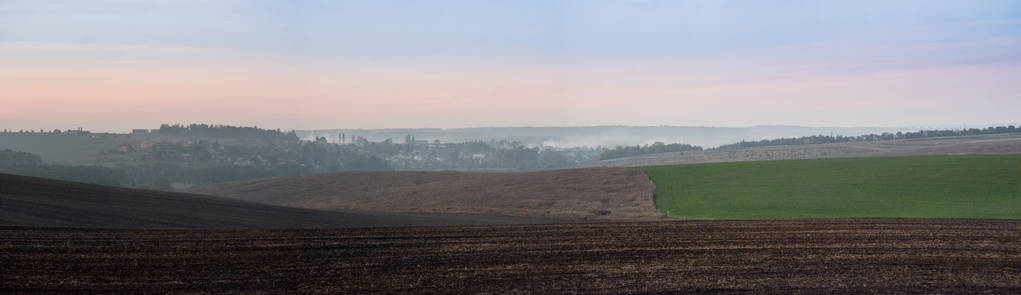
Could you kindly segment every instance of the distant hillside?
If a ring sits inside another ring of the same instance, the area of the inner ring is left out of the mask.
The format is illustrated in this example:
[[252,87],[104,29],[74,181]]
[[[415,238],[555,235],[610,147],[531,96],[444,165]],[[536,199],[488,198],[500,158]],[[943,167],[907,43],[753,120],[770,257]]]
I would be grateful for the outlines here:
[[621,166],[628,167],[658,165],[771,160],[780,160],[826,158],[903,156],[918,155],[997,154],[1021,154],[1021,134],[1017,133],[968,136],[931,137],[925,138],[851,142],[735,148],[724,150],[684,151],[642,155],[590,162],[585,166]]
[[199,187],[193,192],[229,197],[278,205],[317,209],[337,210],[352,209],[373,211],[406,212],[490,214],[558,218],[613,220],[655,219],[664,217],[653,205],[654,184],[640,171],[627,168],[588,168],[533,172],[497,173],[474,172],[350,172],[283,177],[222,183]]
[[4,174],[0,174],[0,226],[88,227],[101,228],[312,228],[390,226],[455,225],[524,223],[552,222],[546,219],[477,215],[427,215],[345,212],[331,212],[276,206],[209,196],[111,187]]
[[606,148],[650,144],[655,142],[692,144],[708,148],[743,141],[756,141],[766,139],[807,136],[818,134],[852,136],[864,134],[902,131],[911,129],[892,127],[820,127],[786,126],[720,127],[691,126],[581,126],[577,127],[497,127],[440,129],[436,128],[370,129],[295,130],[296,136],[310,140],[323,136],[331,142],[339,142],[341,133],[348,139],[356,136],[372,141],[382,141],[389,139],[399,141],[410,135],[418,140],[449,142],[486,141],[516,141],[528,145],[542,145],[559,147],[600,146]]
[[722,145],[716,148],[720,150],[728,150],[752,147],[795,145],[820,144],[850,142],[863,142],[902,139],[922,139],[932,137],[971,136],[1016,133],[1021,133],[1021,129],[1013,125],[1007,126],[998,126],[981,129],[976,128],[966,129],[921,130],[913,132],[905,132],[874,134],[870,134],[855,136],[845,136],[839,135],[835,136],[819,135],[806,136],[795,138],[788,138],[768,139],[757,141],[742,141],[737,143]]

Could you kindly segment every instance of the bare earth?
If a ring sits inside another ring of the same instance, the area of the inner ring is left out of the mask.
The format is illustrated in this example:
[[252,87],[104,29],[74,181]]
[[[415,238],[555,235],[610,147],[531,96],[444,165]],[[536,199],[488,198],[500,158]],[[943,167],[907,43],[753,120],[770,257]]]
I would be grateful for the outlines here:
[[860,142],[747,148],[723,151],[714,150],[668,153],[652,154],[593,162],[587,166],[615,166],[626,167],[698,163],[800,159],[850,157],[872,157],[922,155],[990,154],[1014,154],[1021,153],[1021,134],[1001,134],[999,135],[945,137],[869,142]]
[[860,220],[677,221],[633,223],[598,223],[471,227],[417,227],[308,230],[88,230],[17,228],[0,228],[0,293],[216,293],[249,294],[483,293],[604,294],[635,293],[815,293],[838,294],[885,293],[978,293],[1021,294],[1021,220]]
[[515,224],[563,222],[546,218],[467,214],[412,214],[346,211],[336,212],[276,206],[233,199],[190,194],[103,186],[5,174],[0,174],[0,226],[131,228],[315,228],[390,226]]
[[515,173],[424,172],[403,171],[395,172],[357,172],[324,174],[252,180],[216,184],[195,188],[192,192],[240,199],[277,205],[311,209],[340,210],[358,210],[388,212],[452,213],[488,214],[552,218],[602,220],[645,220],[666,218],[654,207],[653,194],[656,186],[642,172],[627,168],[587,168],[579,169]]

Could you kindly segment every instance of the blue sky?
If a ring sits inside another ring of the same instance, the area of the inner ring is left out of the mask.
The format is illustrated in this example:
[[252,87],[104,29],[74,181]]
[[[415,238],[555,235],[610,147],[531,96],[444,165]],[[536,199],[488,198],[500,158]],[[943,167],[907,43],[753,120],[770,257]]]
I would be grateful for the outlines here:
[[87,42],[213,48],[278,53],[286,57],[306,51],[331,57],[370,55],[388,57],[461,56],[468,53],[490,56],[514,55],[562,58],[564,52],[598,58],[639,58],[643,55],[703,54],[721,51],[757,49],[811,42],[831,41],[942,42],[1021,34],[1017,21],[1021,11],[1021,4],[1012,1],[187,1],[4,1],[0,4],[2,41]]
[[[0,111],[0,124],[18,126],[84,124],[106,129],[184,120],[218,121],[230,124],[258,123],[289,128],[380,127],[454,127],[504,125],[733,125],[782,124],[845,126],[860,125],[918,125],[1008,122],[1021,114],[1021,89],[1008,83],[1021,77],[1021,1],[1004,1],[32,1],[0,0],[0,84],[17,108]],[[90,108],[66,121],[52,122],[30,108],[32,103],[124,104],[133,98],[138,106],[155,105],[171,110],[159,116],[145,108],[116,111]],[[207,112],[172,107],[178,101],[252,101],[245,116],[218,113],[237,106],[213,104]],[[137,85],[130,91],[91,88],[83,79],[101,79],[112,85]],[[322,107],[348,105],[342,120]],[[65,92],[32,88],[58,84],[66,82]],[[182,84],[206,91],[176,91]],[[661,106],[649,109],[636,106],[639,101]],[[455,111],[470,112],[472,116],[448,116]],[[916,115],[917,105],[933,105]],[[995,75],[993,79],[978,79],[975,75]],[[902,86],[888,81],[901,78]]]

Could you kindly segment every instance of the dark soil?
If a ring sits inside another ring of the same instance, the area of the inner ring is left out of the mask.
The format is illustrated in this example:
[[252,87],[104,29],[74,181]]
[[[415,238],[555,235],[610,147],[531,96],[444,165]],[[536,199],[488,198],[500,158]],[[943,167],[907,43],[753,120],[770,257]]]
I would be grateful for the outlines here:
[[655,208],[653,197],[655,186],[643,172],[628,168],[585,168],[535,172],[501,173],[477,172],[426,172],[404,171],[382,172],[351,172],[309,175],[240,181],[216,184],[195,188],[194,192],[285,206],[327,210],[350,209],[385,212],[452,213],[489,214],[571,219],[622,220],[665,219],[664,214]]
[[741,293],[1021,293],[1021,220],[889,220],[676,221],[666,222],[561,224],[516,226],[375,228],[315,230],[243,230],[221,231],[174,230],[99,230],[0,228],[0,293],[70,292],[75,293],[318,293],[346,294],[385,293]]
[[4,174],[0,174],[0,226],[85,227],[118,228],[296,228],[394,226],[504,224],[545,223],[559,221],[548,219],[490,215],[466,214],[405,214],[344,211],[333,212],[275,206],[226,198],[158,191],[119,188]]

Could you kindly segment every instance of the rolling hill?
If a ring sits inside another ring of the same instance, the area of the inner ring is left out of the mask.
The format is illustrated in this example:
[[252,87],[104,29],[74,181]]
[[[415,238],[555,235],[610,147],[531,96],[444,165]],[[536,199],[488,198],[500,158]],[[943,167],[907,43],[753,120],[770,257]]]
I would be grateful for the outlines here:
[[659,165],[728,162],[778,160],[859,157],[879,157],[925,155],[995,154],[1021,154],[1021,133],[987,135],[939,137],[879,141],[871,142],[856,142],[756,147],[722,150],[691,151],[650,154],[591,162],[584,165],[591,167],[629,167]]
[[654,186],[642,172],[629,168],[588,168],[535,172],[505,173],[433,172],[398,171],[378,172],[350,172],[283,177],[231,182],[208,185],[196,188],[193,192],[284,206],[331,210],[360,210],[388,212],[447,213],[489,214],[574,219],[623,220],[658,219],[664,216],[655,208],[652,197]]
[[658,208],[673,217],[703,219],[837,218],[887,217],[892,218],[1021,218],[1021,155],[964,155],[960,156],[925,156],[762,161],[641,167],[657,185],[656,203]]
[[550,219],[484,215],[454,214],[402,214],[359,212],[333,212],[283,207],[231,199],[200,195],[110,187],[6,174],[0,174],[0,226],[71,227],[115,228],[302,228],[451,225],[506,224],[556,222]]

